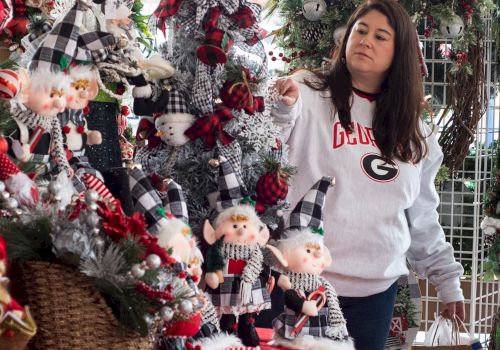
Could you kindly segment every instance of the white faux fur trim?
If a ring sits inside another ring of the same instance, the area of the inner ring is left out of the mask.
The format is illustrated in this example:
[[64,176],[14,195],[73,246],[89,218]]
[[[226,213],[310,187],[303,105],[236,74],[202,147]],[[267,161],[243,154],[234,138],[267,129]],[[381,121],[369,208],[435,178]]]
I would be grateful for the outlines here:
[[95,78],[95,74],[91,68],[90,66],[82,65],[78,65],[70,69],[70,77],[72,80],[83,79],[91,80],[91,79]]
[[185,227],[187,226],[183,221],[177,218],[173,218],[171,219],[167,219],[161,223],[166,222],[160,226],[158,234],[158,243],[161,247],[165,248],[169,247],[169,243],[171,239]]
[[139,87],[137,86],[133,88],[132,93],[133,97],[138,98],[147,98],[151,97],[152,93],[152,89],[150,85],[148,83],[147,85]]
[[276,242],[276,246],[281,252],[288,251],[293,251],[297,248],[303,246],[307,243],[316,243],[323,247],[324,247],[324,240],[322,236],[318,234],[313,233],[309,228],[305,228],[300,230],[287,230],[285,233],[286,238],[280,240]]
[[152,56],[148,59],[141,62],[143,68],[146,74],[147,81],[150,81],[171,78],[175,73],[175,69],[171,66],[169,62],[163,59],[160,55],[157,54]]
[[35,198],[33,198],[33,195],[37,196],[38,191],[35,183],[24,173],[20,172],[11,176],[6,180],[4,182],[7,189],[11,192],[15,194],[15,198],[18,200],[21,205],[26,205],[30,206],[35,204]]
[[204,338],[194,343],[194,346],[200,345],[202,350],[228,350],[232,348],[236,348],[242,346],[241,340],[233,335],[229,335],[225,333],[220,333],[208,338]]
[[355,350],[354,344],[351,340],[344,342],[335,341],[328,338],[319,338],[311,336],[305,336],[292,340],[288,340],[281,337],[275,334],[274,339],[270,342],[270,345],[277,345],[285,347],[292,349],[303,350]]
[[37,70],[30,74],[30,87],[31,91],[39,91],[52,88],[61,89],[66,92],[68,92],[70,87],[70,83],[71,79],[66,75],[62,73],[45,72],[40,70]]
[[179,123],[192,124],[194,123],[196,119],[193,115],[186,113],[172,113],[170,114],[162,114],[158,116],[155,120],[156,127],[158,128],[159,126],[158,124],[163,121],[170,124],[171,123]]

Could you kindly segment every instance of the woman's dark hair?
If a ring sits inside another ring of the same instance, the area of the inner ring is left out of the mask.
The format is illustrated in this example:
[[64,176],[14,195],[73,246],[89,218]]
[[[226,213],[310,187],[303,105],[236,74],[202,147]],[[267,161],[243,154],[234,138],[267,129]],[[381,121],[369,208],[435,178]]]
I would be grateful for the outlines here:
[[419,45],[415,28],[405,9],[395,0],[370,0],[358,7],[349,19],[341,46],[331,70],[327,73],[315,72],[318,79],[307,80],[306,84],[313,89],[321,91],[330,90],[332,101],[337,112],[342,126],[346,130],[351,130],[351,108],[352,84],[351,77],[345,62],[347,42],[354,25],[359,19],[371,11],[377,11],[386,16],[390,25],[395,30],[395,47],[393,60],[377,98],[373,126],[374,135],[383,157],[389,160],[396,158],[405,162],[409,161],[418,162],[425,156],[427,149],[422,131],[419,124],[423,99],[421,71],[418,56]]

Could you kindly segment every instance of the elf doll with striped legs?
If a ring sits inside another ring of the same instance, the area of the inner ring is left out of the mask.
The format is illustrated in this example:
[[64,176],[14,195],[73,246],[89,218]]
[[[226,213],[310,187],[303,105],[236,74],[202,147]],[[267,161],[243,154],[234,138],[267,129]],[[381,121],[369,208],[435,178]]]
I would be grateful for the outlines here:
[[329,177],[323,177],[309,190],[290,215],[289,226],[284,233],[284,237],[277,242],[277,248],[281,251],[288,266],[284,268],[285,272],[278,281],[278,285],[284,290],[285,306],[285,311],[273,321],[274,335],[270,345],[279,345],[294,349],[354,350],[352,342],[349,338],[344,317],[340,308],[338,299],[334,288],[328,281],[320,276],[324,269],[332,263],[330,252],[324,243],[322,213],[326,192],[333,183],[333,179]]

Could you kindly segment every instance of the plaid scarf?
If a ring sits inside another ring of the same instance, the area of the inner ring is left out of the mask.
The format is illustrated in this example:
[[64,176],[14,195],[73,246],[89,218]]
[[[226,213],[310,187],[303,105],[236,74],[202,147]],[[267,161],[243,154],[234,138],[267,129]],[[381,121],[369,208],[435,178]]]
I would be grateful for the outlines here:
[[12,118],[18,122],[25,125],[30,129],[34,129],[41,126],[45,131],[50,133],[53,140],[54,150],[56,161],[69,176],[70,172],[70,166],[68,162],[64,148],[62,132],[60,123],[58,117],[48,117],[42,116],[28,109],[24,110],[16,105],[11,108]]
[[264,258],[261,250],[258,245],[252,245],[238,244],[224,243],[221,248],[221,253],[225,260],[229,259],[246,260],[246,265],[241,276],[241,285],[240,292],[243,305],[248,304],[250,302],[252,287],[257,280],[262,271]]
[[341,310],[336,292],[332,285],[324,278],[320,276],[308,273],[300,272],[288,272],[285,274],[290,280],[291,288],[295,290],[300,290],[304,292],[312,292],[318,289],[322,284],[325,288],[325,293],[328,310],[328,324],[329,328],[325,334],[329,337],[335,339],[343,340],[345,336],[344,332],[346,324],[343,314]]

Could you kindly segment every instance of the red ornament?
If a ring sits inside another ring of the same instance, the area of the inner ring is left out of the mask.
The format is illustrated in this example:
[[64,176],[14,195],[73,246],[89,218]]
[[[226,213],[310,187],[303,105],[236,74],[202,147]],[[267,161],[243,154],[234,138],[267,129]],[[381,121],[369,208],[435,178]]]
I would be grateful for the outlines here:
[[128,106],[122,106],[121,109],[121,114],[125,116],[128,116],[130,114],[130,110]]
[[28,31],[27,27],[29,23],[29,22],[28,18],[24,17],[20,16],[22,17],[17,17],[12,19],[7,25],[6,28],[10,30],[13,34],[14,36],[19,37],[23,37],[27,35]]
[[83,134],[85,131],[85,129],[83,125],[81,125],[77,127],[77,131],[79,134]]
[[8,150],[8,143],[5,137],[1,136],[0,137],[0,153],[2,154],[6,154]]
[[62,130],[64,134],[69,134],[71,130],[71,129],[70,127],[66,125],[66,126],[63,127]]
[[187,276],[186,272],[185,271],[181,271],[180,273],[179,271],[178,277],[182,279],[186,278]]
[[260,177],[257,183],[256,188],[257,195],[259,201],[267,205],[275,205],[279,200],[283,200],[286,198],[288,191],[288,184],[287,179],[278,172],[267,172]]
[[83,109],[83,113],[86,115],[88,115],[90,112],[90,108],[91,107],[87,106]]
[[223,86],[220,92],[220,97],[227,107],[232,108],[236,110],[240,110],[244,108],[248,105],[251,93],[247,85],[241,82],[235,83],[230,81],[226,81]]

